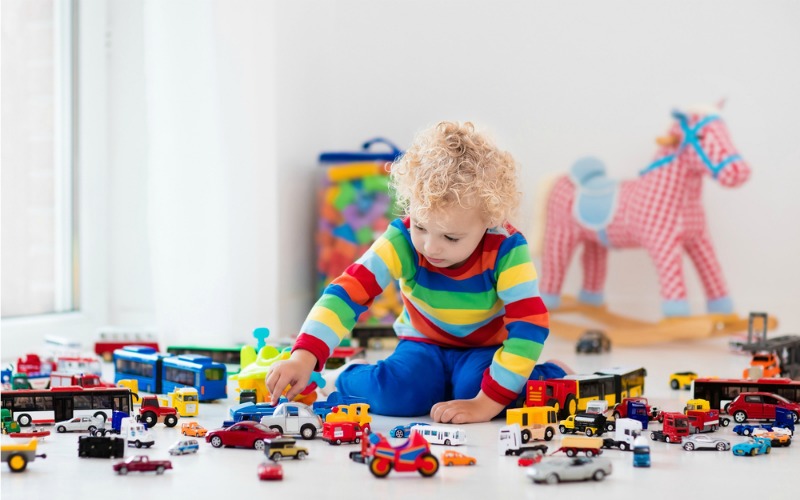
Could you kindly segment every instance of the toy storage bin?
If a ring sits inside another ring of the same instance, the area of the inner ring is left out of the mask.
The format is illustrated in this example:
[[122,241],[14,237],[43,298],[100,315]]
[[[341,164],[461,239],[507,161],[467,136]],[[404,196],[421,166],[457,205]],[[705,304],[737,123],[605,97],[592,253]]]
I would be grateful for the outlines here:
[[[361,151],[351,152],[323,152],[318,160],[323,168],[318,195],[318,222],[316,235],[317,261],[317,293],[321,294],[325,287],[366,251],[370,246],[385,230],[398,213],[388,187],[390,164],[403,153],[386,139],[376,138],[364,144]],[[391,335],[391,325],[403,309],[398,286],[394,283],[375,299],[371,306],[358,320],[356,330],[388,329]],[[391,152],[376,152],[369,149],[378,143],[390,147]]]

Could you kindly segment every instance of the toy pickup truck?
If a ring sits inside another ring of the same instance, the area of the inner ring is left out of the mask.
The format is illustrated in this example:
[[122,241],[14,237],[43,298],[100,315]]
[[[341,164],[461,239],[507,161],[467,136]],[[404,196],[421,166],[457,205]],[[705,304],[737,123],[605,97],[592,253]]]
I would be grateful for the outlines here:
[[124,461],[114,464],[113,470],[119,474],[124,475],[131,471],[140,472],[149,472],[154,471],[159,475],[163,474],[165,470],[172,469],[172,465],[170,461],[166,460],[150,460],[148,456],[138,455],[130,458]]
[[37,458],[46,458],[46,454],[36,455],[37,445],[37,439],[31,439],[28,443],[22,444],[2,444],[0,455],[2,461],[8,463],[9,467],[12,472],[21,472],[25,470],[28,462],[32,462]]

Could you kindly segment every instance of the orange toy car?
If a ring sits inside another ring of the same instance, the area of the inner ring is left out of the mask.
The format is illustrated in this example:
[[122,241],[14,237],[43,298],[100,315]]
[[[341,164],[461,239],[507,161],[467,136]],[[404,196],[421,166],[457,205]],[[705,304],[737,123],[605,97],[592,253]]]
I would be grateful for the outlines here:
[[181,433],[185,436],[203,437],[208,433],[207,429],[198,424],[195,420],[181,425]]
[[476,464],[476,458],[468,456],[456,451],[450,450],[446,450],[442,455],[442,461],[445,466],[464,465],[471,466]]
[[781,373],[779,358],[773,353],[762,352],[754,354],[750,363],[750,367],[744,370],[743,374],[743,378],[762,378],[779,377]]

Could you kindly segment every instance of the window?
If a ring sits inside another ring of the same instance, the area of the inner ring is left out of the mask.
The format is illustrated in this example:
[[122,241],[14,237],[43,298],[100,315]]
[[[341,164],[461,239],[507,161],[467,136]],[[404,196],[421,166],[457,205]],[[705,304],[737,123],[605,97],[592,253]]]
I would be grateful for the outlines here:
[[77,224],[73,223],[75,202],[73,149],[73,83],[74,79],[73,34],[73,2],[69,0],[5,0],[0,4],[2,11],[2,103],[2,213],[2,299],[0,310],[3,318],[72,311],[78,308]]

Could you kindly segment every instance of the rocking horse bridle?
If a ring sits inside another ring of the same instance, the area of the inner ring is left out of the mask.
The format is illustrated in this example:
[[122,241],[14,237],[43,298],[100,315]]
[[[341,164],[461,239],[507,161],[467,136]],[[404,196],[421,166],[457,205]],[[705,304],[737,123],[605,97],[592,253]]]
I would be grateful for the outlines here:
[[712,177],[716,179],[720,171],[729,164],[742,158],[738,153],[729,156],[725,158],[716,165],[710,160],[700,144],[699,132],[707,125],[715,121],[720,119],[719,115],[708,115],[696,123],[693,127],[689,127],[688,118],[685,114],[676,111],[672,114],[679,122],[681,128],[684,134],[682,141],[674,153],[654,161],[639,173],[642,175],[666,165],[670,163],[678,157],[688,147],[692,147],[696,151],[698,156],[711,173]]

